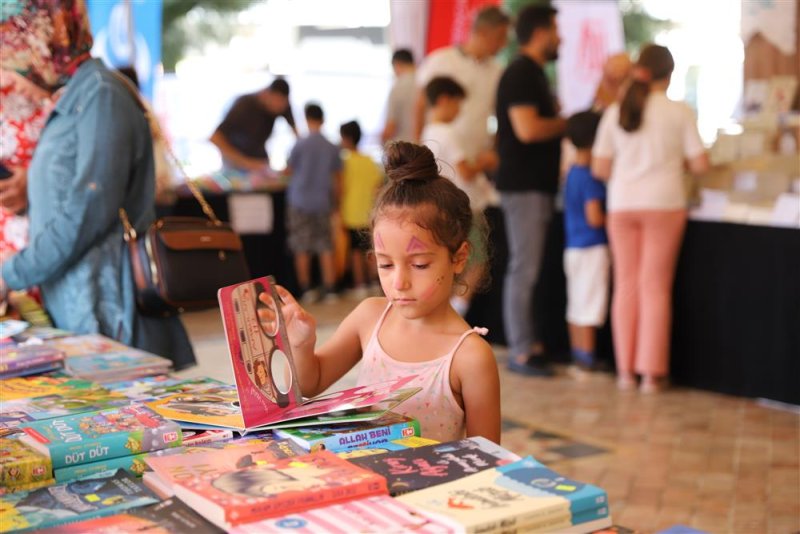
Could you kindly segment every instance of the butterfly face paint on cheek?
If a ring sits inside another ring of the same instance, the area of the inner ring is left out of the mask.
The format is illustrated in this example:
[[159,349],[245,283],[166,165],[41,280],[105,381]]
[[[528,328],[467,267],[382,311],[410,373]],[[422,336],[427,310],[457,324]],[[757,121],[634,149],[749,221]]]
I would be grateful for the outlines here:
[[430,287],[423,291],[419,298],[422,301],[426,301],[430,299],[438,291],[444,280],[444,276],[439,276]]

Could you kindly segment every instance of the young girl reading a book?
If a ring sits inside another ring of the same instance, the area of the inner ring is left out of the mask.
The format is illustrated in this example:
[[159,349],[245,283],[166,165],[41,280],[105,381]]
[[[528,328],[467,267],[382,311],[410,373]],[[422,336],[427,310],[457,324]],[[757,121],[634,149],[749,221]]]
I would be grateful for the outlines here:
[[468,262],[472,246],[468,238],[474,217],[467,195],[439,173],[433,154],[428,148],[400,141],[386,147],[385,163],[389,181],[379,193],[370,221],[371,236],[381,284],[386,297],[366,299],[346,317],[328,342],[316,350],[316,321],[285,288],[278,288],[290,343],[303,396],[313,397],[326,389],[363,359],[357,385],[378,383],[402,376],[417,375],[408,387],[419,386],[421,390],[394,410],[419,420],[423,437],[445,441],[480,435],[496,442],[500,440],[500,410],[498,370],[491,347],[478,334],[486,334],[484,329],[470,327],[450,305],[450,298]]

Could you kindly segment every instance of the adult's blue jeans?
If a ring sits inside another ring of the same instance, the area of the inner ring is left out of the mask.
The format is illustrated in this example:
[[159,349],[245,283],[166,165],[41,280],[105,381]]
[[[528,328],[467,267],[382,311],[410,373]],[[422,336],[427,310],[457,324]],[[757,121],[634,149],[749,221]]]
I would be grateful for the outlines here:
[[533,291],[541,269],[548,227],[554,211],[554,195],[532,191],[524,192],[501,192],[501,199],[509,250],[509,261],[504,281],[503,296],[503,312],[505,333],[509,350],[509,358],[530,354],[532,347],[536,342],[535,320],[532,310]]

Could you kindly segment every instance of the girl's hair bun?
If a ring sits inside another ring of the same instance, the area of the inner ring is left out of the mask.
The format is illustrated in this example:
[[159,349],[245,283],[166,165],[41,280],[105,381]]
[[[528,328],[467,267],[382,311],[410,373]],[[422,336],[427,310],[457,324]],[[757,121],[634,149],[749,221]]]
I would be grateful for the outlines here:
[[408,182],[418,182],[423,183],[432,181],[439,177],[439,170],[434,156],[430,149],[425,146],[401,141],[386,144],[384,155],[384,163],[387,175],[390,181],[396,184]]

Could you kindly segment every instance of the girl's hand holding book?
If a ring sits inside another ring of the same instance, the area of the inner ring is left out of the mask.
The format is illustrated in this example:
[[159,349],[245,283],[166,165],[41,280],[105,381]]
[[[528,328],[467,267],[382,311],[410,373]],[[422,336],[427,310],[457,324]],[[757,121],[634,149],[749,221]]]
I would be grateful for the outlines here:
[[[289,343],[294,354],[301,357],[309,354],[313,355],[316,342],[316,319],[301,306],[290,292],[281,286],[275,286],[281,301],[281,307]],[[268,293],[261,293],[258,300],[265,305],[257,307],[259,318],[265,331],[270,332],[275,330],[277,318],[275,311],[275,305],[272,301],[272,296]]]

